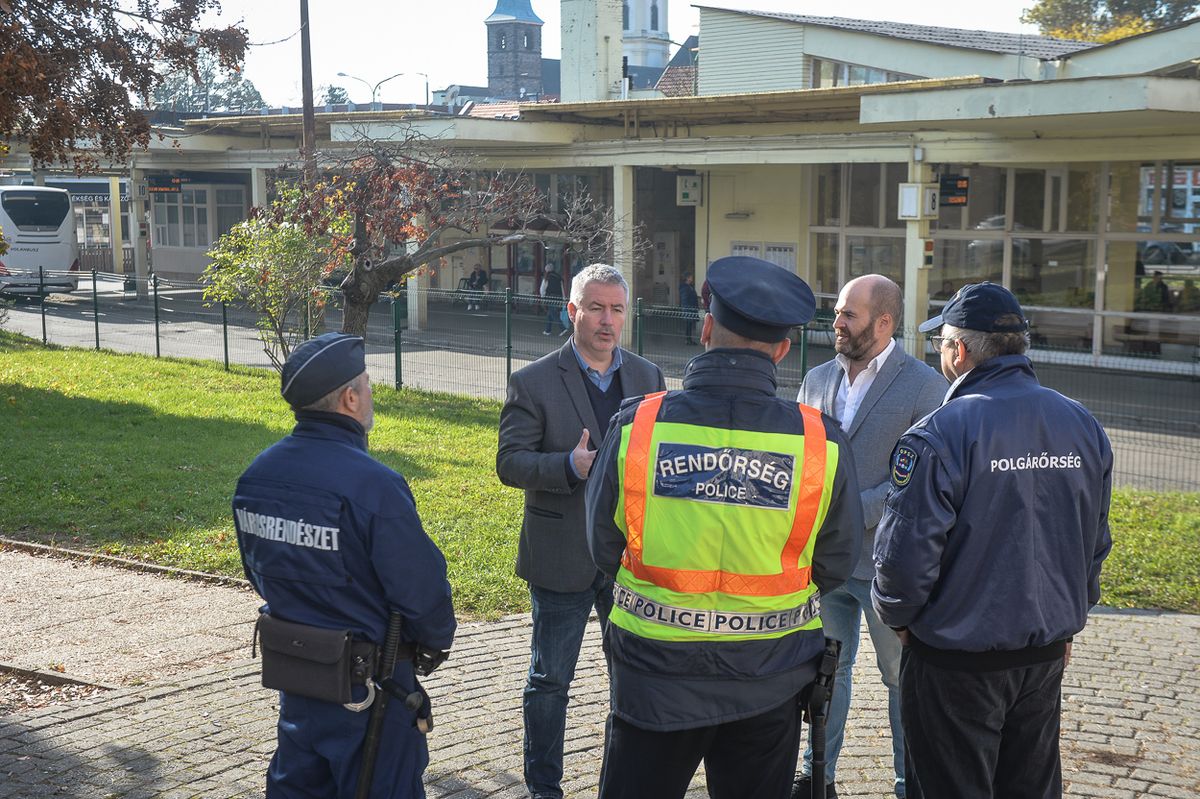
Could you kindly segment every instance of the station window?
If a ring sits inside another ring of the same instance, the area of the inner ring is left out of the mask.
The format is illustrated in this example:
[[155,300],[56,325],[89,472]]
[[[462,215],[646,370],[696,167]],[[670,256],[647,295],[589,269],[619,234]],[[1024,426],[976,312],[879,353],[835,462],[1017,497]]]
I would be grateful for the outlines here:
[[919,79],[919,76],[889,71],[874,67],[818,58],[811,58],[811,87],[816,88],[825,88],[841,86],[876,84]]
[[154,194],[152,202],[153,241],[156,246],[179,247],[205,249],[211,246],[215,238],[227,232],[232,226],[245,219],[245,189],[241,186],[207,186],[186,184],[179,192]]
[[245,191],[241,186],[231,188],[219,188],[215,190],[216,208],[216,236],[221,236],[228,232],[232,227],[245,219]]

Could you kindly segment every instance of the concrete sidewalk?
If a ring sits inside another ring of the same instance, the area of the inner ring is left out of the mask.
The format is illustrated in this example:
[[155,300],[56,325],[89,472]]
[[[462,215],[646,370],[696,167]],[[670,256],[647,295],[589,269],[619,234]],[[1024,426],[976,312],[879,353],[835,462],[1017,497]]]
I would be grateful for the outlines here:
[[[0,663],[32,669],[59,667],[79,678],[127,686],[87,701],[0,717],[0,797],[27,799],[47,796],[101,798],[261,797],[266,766],[274,747],[275,695],[259,686],[257,663],[247,659],[250,624],[259,601],[247,590],[0,550]],[[1064,686],[1063,760],[1068,797],[1200,796],[1200,617],[1169,613],[1101,611],[1077,639]],[[522,797],[520,692],[527,666],[528,619],[521,615],[496,622],[462,624],[450,661],[426,683],[433,697],[437,727],[430,739],[431,763],[426,780],[430,797]],[[874,675],[869,639],[862,646],[863,680],[858,684],[838,776],[840,796],[890,796],[890,754],[882,686]],[[600,765],[608,686],[595,625],[585,639],[569,715],[565,765],[567,796],[594,796]],[[690,795],[704,796],[699,779]]]

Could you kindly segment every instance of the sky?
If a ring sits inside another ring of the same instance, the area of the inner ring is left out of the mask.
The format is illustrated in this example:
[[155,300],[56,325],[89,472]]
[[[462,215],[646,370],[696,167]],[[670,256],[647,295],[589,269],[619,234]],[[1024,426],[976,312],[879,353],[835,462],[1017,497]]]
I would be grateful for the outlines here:
[[[496,0],[309,0],[314,91],[327,84],[345,86],[353,102],[366,103],[371,99],[371,86],[397,73],[405,73],[379,86],[377,99],[382,102],[424,102],[427,74],[431,93],[450,84],[487,85],[485,19],[496,6]],[[845,0],[832,9],[829,4],[806,0],[707,0],[714,7],[838,16],[1007,32],[1036,33],[1036,27],[1020,23],[1021,12],[1035,0],[993,0],[984,4],[957,0],[923,0],[899,4],[892,0]],[[212,21],[243,22],[253,44],[246,61],[243,75],[254,83],[270,106],[301,105],[299,14],[299,0],[222,0],[222,13]],[[558,58],[560,49],[559,4],[554,0],[532,0],[532,8],[543,21],[543,57]],[[675,43],[698,31],[698,10],[686,0],[669,0],[669,36]],[[361,79],[338,77],[340,71]]]

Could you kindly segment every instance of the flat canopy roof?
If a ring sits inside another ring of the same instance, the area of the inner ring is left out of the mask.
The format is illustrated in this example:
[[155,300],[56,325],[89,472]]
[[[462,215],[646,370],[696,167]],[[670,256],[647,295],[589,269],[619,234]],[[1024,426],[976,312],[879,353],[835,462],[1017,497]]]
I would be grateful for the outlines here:
[[860,98],[866,95],[887,94],[934,88],[952,88],[984,84],[984,79],[977,76],[960,77],[841,87],[768,92],[547,104],[520,105],[521,120],[527,120],[619,125],[760,123],[780,122],[859,121]]
[[1134,128],[1200,130],[1200,80],[1137,75],[996,84],[983,91],[960,87],[946,87],[908,94],[865,98],[862,102],[861,123],[865,126],[879,125],[912,129],[979,130],[1027,130],[1035,126],[1040,130],[1059,128],[1078,131],[1081,125],[1094,129],[1104,126],[1111,129]]
[[[301,136],[303,127],[303,115],[299,113],[282,114],[208,117],[185,120],[182,125],[191,133],[235,133],[259,135]],[[340,122],[351,121],[365,123],[425,119],[433,117],[452,118],[446,115],[433,113],[418,108],[381,111],[326,112],[320,111],[315,113],[315,126],[318,139],[329,139],[331,125]]]
[[[985,80],[978,75],[853,86],[785,91],[564,103],[531,103],[518,105],[521,121],[544,121],[640,127],[645,125],[849,121],[858,121],[862,96],[934,89],[943,89],[982,85]],[[254,135],[302,135],[302,114],[270,115],[224,116],[186,120],[185,127],[194,132]],[[456,116],[411,109],[384,111],[318,112],[315,117],[318,139],[330,139],[330,125],[348,122],[366,124],[434,119],[453,120]]]

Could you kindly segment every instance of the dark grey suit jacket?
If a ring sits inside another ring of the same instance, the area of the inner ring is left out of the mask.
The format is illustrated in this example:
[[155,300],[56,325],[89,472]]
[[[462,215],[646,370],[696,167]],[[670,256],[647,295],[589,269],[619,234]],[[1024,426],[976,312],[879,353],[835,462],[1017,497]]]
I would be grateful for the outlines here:
[[[570,343],[510,375],[507,399],[500,416],[497,473],[503,484],[525,489],[525,507],[516,563],[516,574],[533,585],[555,591],[570,592],[587,590],[598,573],[586,546],[584,500],[586,481],[576,481],[568,471],[567,456],[576,446],[585,427],[589,432],[589,448],[598,449],[603,439],[584,384],[585,378]],[[638,396],[666,389],[662,372],[655,364],[622,349],[621,386],[624,397]]]
[[[853,579],[870,579],[874,576],[873,545],[875,528],[882,516],[885,501],[890,489],[890,456],[899,438],[915,423],[941,405],[949,385],[944,377],[923,362],[907,355],[898,341],[862,401],[846,433],[853,453],[861,496],[865,529],[863,545]],[[834,403],[838,389],[845,379],[845,373],[835,359],[815,367],[806,374],[797,400],[834,417]]]

